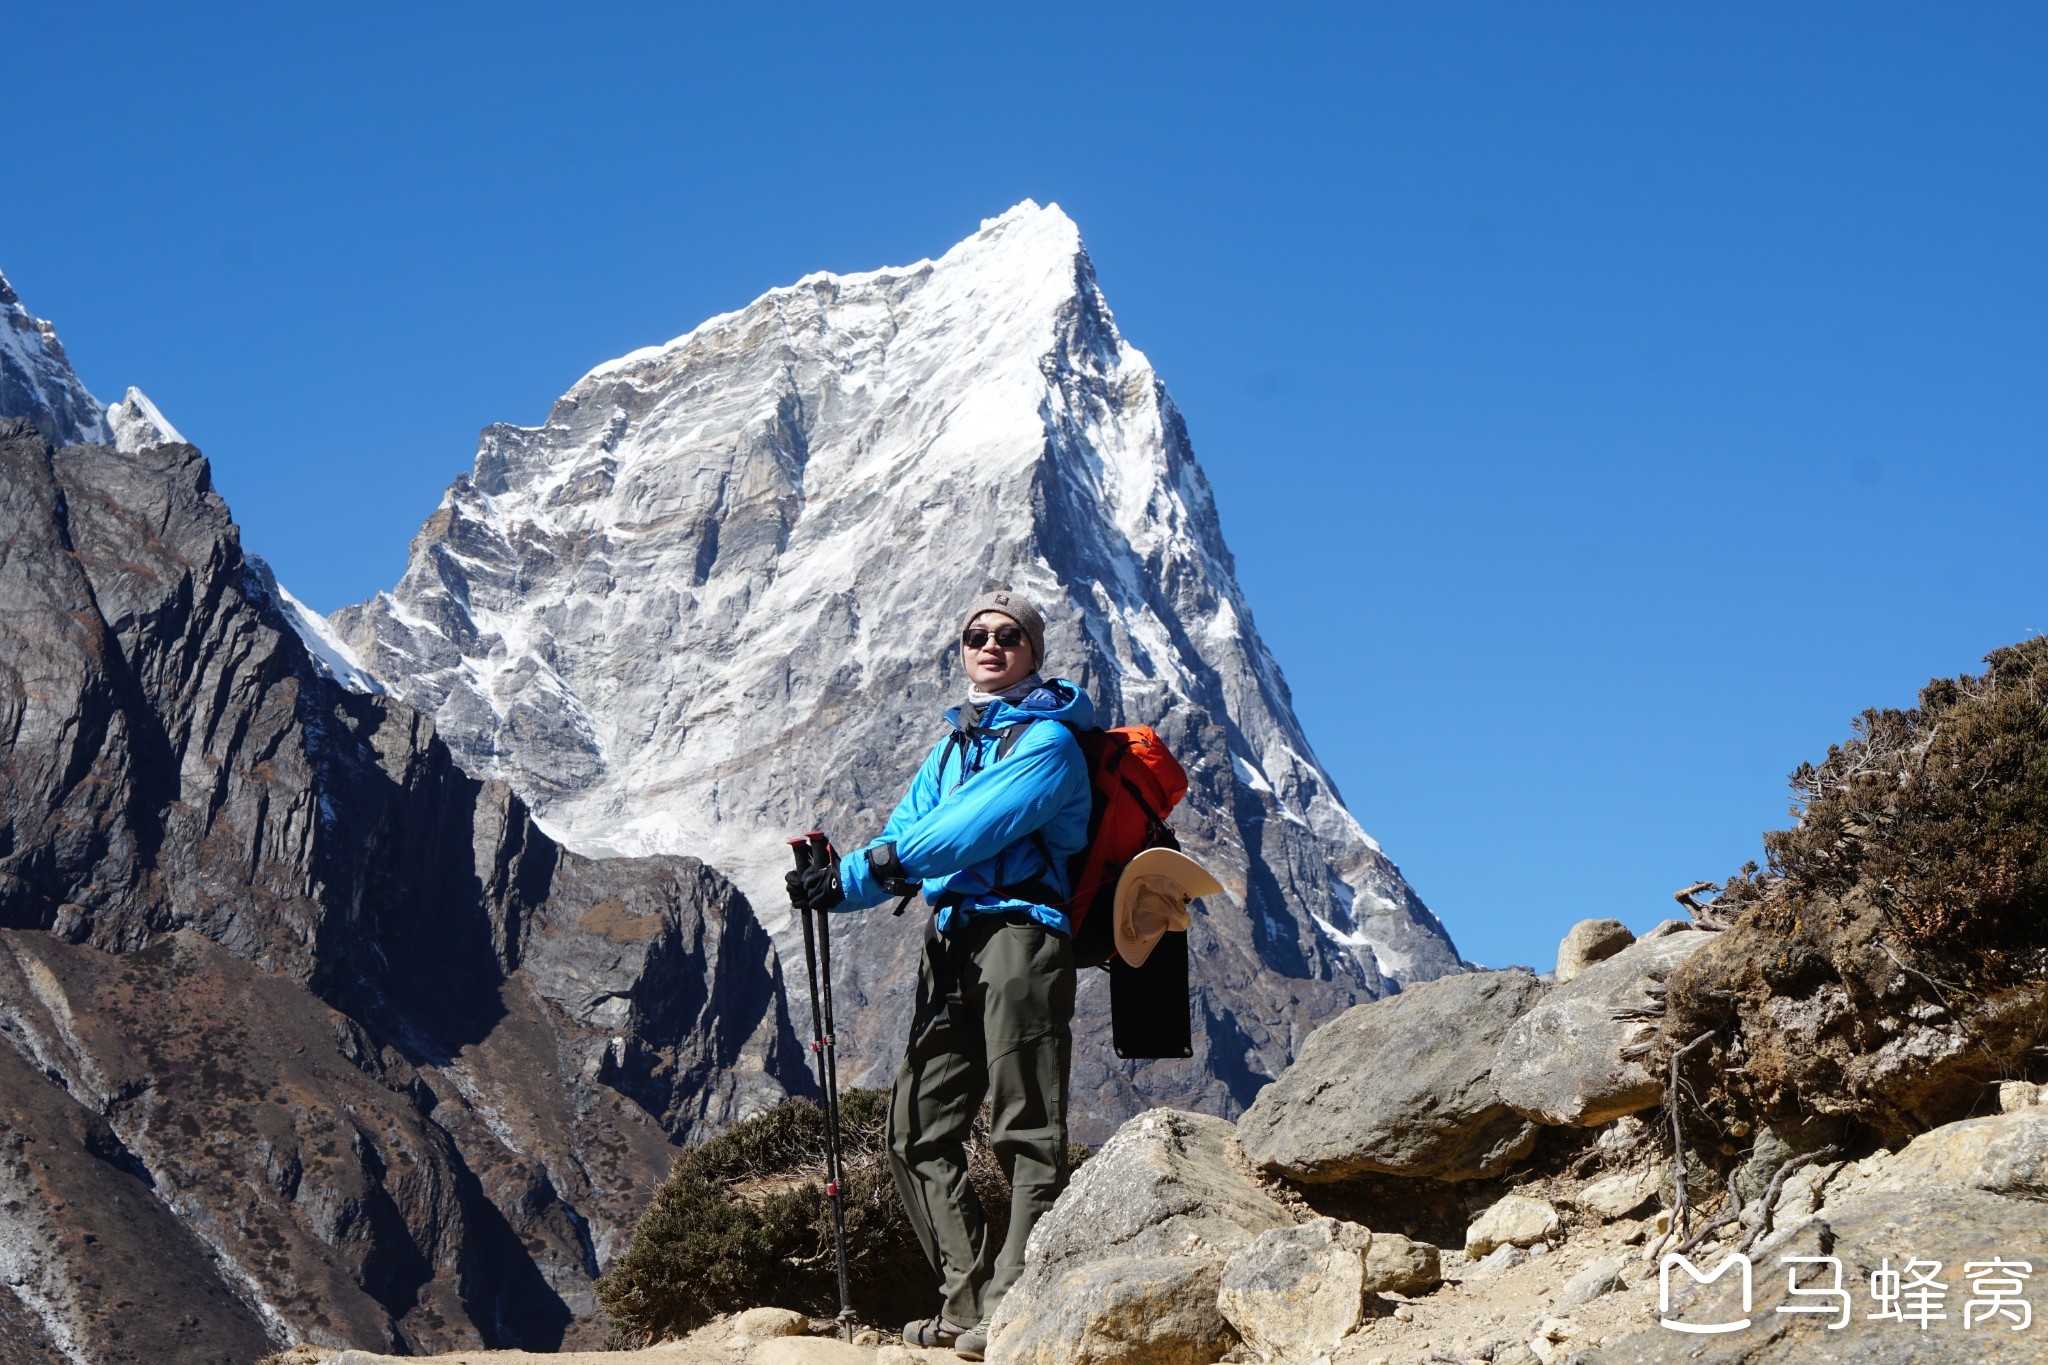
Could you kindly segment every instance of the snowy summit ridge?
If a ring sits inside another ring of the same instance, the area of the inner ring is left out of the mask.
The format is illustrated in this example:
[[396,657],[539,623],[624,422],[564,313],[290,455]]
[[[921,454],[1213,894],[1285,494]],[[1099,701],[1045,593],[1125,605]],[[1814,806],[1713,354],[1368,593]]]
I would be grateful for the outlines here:
[[[1118,331],[1072,219],[1026,200],[935,260],[853,274],[812,274],[675,338],[591,369],[531,428],[495,425],[416,539],[398,587],[332,618],[362,671],[425,713],[471,770],[511,781],[563,842],[588,853],[693,853],[729,874],[778,928],[785,836],[820,824],[849,846],[876,831],[963,687],[954,644],[959,609],[984,587],[1009,583],[1047,607],[1049,668],[1088,687],[1107,723],[1151,723],[1185,761],[1193,785],[1175,825],[1237,900],[1203,905],[1193,942],[1210,996],[1196,1023],[1207,1077],[1183,1096],[1230,1108],[1291,1057],[1294,1040],[1335,1007],[1461,967],[1446,934],[1344,807],[1295,719],[1280,671],[1256,634],[1181,417],[1149,363]],[[878,1003],[864,1076],[886,1075],[909,1001],[901,983],[920,925],[882,915],[850,917],[844,987]],[[1096,1084],[1168,1100],[1173,1085],[1112,1061]]]
[[128,387],[122,401],[107,408],[98,402],[75,373],[51,322],[31,315],[0,272],[0,416],[25,416],[53,446],[102,444],[130,453],[150,446],[186,440],[139,388]]
[[[139,387],[128,386],[122,400],[104,408],[74,372],[52,323],[31,315],[0,273],[0,417],[26,417],[54,447],[94,444],[109,446],[127,454],[164,444],[190,444]],[[324,618],[298,601],[276,581],[269,567],[252,555],[252,581],[258,590],[278,596],[286,618],[309,650],[319,668],[356,691],[378,691],[375,680],[355,668],[345,645],[333,638]]]
[[4,275],[0,273],[0,415],[27,417],[47,440],[57,446],[91,443],[114,443],[101,406],[74,373],[52,322],[31,316]]

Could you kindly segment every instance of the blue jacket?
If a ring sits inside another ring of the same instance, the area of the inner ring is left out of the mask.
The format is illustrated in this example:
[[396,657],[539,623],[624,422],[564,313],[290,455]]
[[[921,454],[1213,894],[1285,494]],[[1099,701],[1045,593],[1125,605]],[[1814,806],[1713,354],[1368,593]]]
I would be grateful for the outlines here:
[[[949,731],[924,761],[878,839],[842,858],[843,911],[868,908],[890,898],[871,873],[866,852],[877,844],[892,843],[906,876],[920,881],[927,901],[951,892],[965,899],[938,912],[938,929],[951,931],[969,914],[1024,910],[1060,933],[1072,933],[1066,916],[1054,907],[993,894],[994,888],[1036,879],[1066,893],[1068,859],[1085,846],[1093,792],[1086,762],[1072,729],[1093,726],[1093,706],[1073,683],[1055,679],[1014,704],[991,702],[964,753],[952,730],[959,708],[946,712]],[[1032,719],[1008,754],[996,760],[1002,729]],[[1035,832],[1053,856],[1050,867],[1039,851]]]

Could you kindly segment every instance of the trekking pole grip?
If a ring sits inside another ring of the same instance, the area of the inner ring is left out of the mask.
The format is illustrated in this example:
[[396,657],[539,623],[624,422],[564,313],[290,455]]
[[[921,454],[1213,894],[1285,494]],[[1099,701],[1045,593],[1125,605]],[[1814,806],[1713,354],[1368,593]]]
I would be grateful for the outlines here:
[[793,853],[796,871],[807,871],[811,865],[810,850],[806,835],[786,840]]

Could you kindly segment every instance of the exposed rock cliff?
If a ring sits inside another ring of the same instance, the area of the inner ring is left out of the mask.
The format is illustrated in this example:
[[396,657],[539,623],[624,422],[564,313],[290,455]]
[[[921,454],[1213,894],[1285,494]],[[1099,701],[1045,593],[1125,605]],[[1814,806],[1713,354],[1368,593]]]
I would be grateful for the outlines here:
[[0,1319],[81,1360],[248,1359],[251,1345],[299,1338],[403,1350],[590,1340],[593,1278],[667,1170],[674,1144],[807,1085],[766,934],[728,884],[693,859],[666,857],[593,861],[559,849],[506,786],[465,775],[422,717],[397,701],[343,691],[317,668],[284,618],[273,583],[248,563],[202,457],[187,445],[53,447],[28,420],[0,419],[0,1093]]

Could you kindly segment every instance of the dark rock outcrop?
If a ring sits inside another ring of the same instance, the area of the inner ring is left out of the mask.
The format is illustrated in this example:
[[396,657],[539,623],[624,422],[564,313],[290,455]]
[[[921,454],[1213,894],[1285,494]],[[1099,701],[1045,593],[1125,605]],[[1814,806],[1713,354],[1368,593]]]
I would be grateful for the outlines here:
[[266,1326],[201,1239],[156,1194],[151,1178],[107,1123],[11,1048],[0,1047],[0,1203],[7,1233],[0,1240],[0,1279],[13,1293],[0,1293],[0,1362],[42,1365],[82,1358],[102,1362],[179,1359],[252,1361],[269,1349]]
[[[246,1336],[413,1350],[594,1341],[592,1280],[666,1172],[674,1147],[808,1085],[766,934],[728,883],[688,857],[587,860],[556,847],[507,787],[463,774],[425,720],[400,703],[341,690],[308,659],[191,446],[52,448],[27,421],[0,419],[0,1016],[0,1058],[23,1079],[0,1128],[0,1180],[49,1184],[88,1161],[106,1169],[50,1213],[0,1209],[0,1254],[25,1262],[29,1284],[82,1284],[72,1297],[0,1293],[0,1313],[51,1338],[99,1330],[90,1291],[160,1305],[193,1341],[180,1359],[240,1358]],[[193,1248],[175,1261],[77,1251],[108,1222],[150,1235]]]

